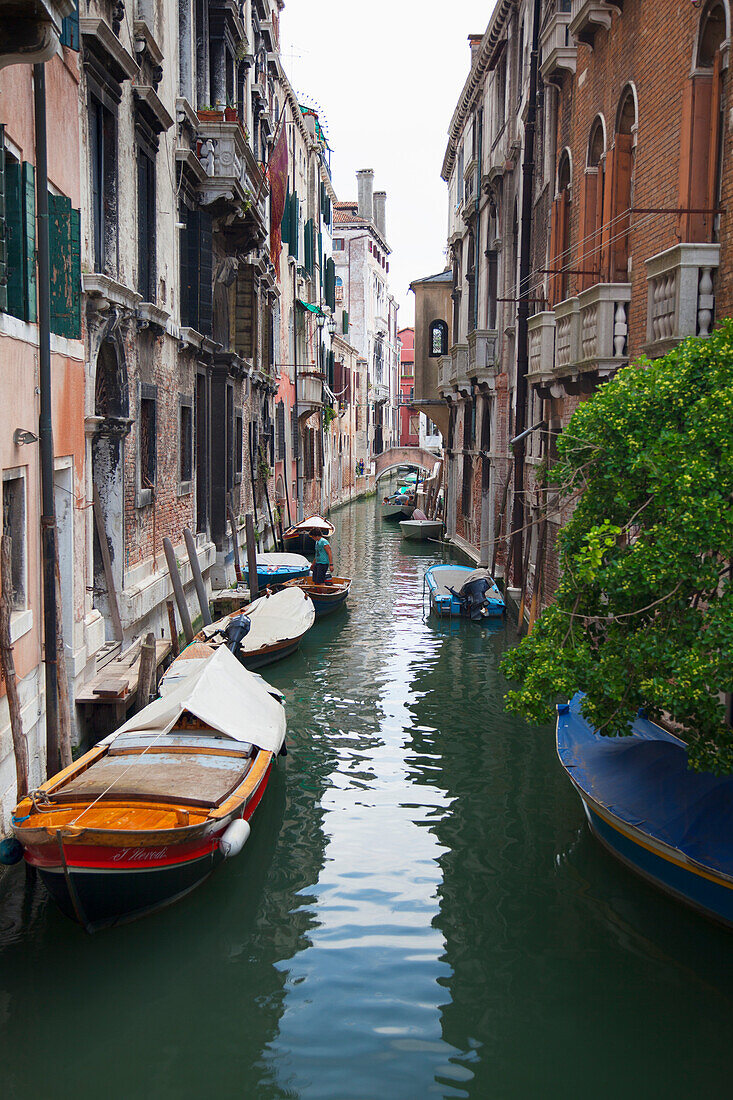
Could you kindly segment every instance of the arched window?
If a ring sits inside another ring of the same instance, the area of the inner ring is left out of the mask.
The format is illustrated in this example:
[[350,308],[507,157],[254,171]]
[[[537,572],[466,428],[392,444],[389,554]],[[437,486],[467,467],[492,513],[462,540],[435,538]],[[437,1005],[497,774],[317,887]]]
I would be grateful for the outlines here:
[[[682,210],[701,209],[712,212],[720,205],[720,184],[722,168],[722,141],[726,75],[723,70],[721,47],[727,38],[727,14],[723,0],[710,0],[703,9],[700,20],[694,71],[684,90],[681,128],[679,205]],[[718,239],[718,214],[710,213],[683,213],[680,217],[679,231],[683,241],[714,241]]]
[[487,266],[488,312],[488,329],[495,329],[497,322],[498,268],[498,250],[496,246],[498,235],[498,220],[496,206],[491,202],[489,209],[489,215],[487,231],[487,246],[486,250]]
[[597,116],[591,128],[588,145],[587,160],[580,201],[581,205],[579,221],[580,237],[579,254],[580,286],[585,289],[596,284],[600,277],[601,231],[604,221],[604,176],[606,144],[604,123],[601,116]]
[[561,154],[558,166],[557,193],[553,203],[551,226],[550,253],[551,257],[550,298],[553,305],[566,298],[568,290],[568,269],[570,265],[570,213],[572,168],[569,153],[566,148]]
[[429,329],[429,356],[434,358],[446,355],[448,351],[448,328],[446,322],[442,320],[435,320],[431,322]]
[[605,190],[607,198],[605,206],[609,216],[604,230],[602,244],[602,267],[611,282],[627,282],[629,277],[631,208],[633,188],[634,155],[634,141],[637,124],[635,96],[631,88],[626,88],[622,94],[617,114],[614,145],[612,153],[612,164],[606,166],[606,183]]
[[472,332],[476,327],[476,299],[475,295],[476,285],[476,264],[475,237],[473,231],[470,231],[468,241],[467,278],[468,300],[468,320],[467,331]]

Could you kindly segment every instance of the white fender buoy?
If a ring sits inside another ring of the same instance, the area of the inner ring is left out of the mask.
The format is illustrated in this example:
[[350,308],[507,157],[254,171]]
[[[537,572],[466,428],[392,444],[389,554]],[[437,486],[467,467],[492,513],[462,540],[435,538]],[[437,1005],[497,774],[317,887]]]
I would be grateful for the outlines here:
[[235,856],[240,852],[249,838],[251,832],[251,828],[247,820],[241,819],[237,819],[229,825],[219,840],[219,846],[225,859]]

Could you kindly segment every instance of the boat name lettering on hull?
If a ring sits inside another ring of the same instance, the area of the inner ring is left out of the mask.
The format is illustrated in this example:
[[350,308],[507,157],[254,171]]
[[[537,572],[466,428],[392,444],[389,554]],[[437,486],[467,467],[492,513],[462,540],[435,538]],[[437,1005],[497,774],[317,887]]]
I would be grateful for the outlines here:
[[153,861],[163,859],[167,854],[169,848],[165,847],[160,849],[145,849],[143,848],[124,850],[117,853],[112,857],[115,862],[128,861]]

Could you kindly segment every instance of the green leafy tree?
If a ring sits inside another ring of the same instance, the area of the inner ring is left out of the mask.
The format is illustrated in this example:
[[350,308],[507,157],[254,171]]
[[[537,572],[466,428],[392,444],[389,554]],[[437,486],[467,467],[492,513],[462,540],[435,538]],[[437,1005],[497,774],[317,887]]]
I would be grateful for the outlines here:
[[554,603],[542,615],[531,634],[505,656],[501,670],[520,686],[506,695],[508,708],[536,722],[550,721],[557,696],[568,698],[579,690],[586,693],[582,708],[587,721],[606,735],[624,735],[640,706],[653,718],[670,714],[688,743],[691,766],[720,773],[733,772],[733,734],[726,719],[725,693],[733,691],[733,593],[731,583],[733,552],[733,321],[727,320],[707,339],[688,339],[658,361],[642,360],[626,367],[576,410],[558,443],[558,461],[549,474],[548,513],[554,499],[574,504],[574,512],[560,534],[561,579]]

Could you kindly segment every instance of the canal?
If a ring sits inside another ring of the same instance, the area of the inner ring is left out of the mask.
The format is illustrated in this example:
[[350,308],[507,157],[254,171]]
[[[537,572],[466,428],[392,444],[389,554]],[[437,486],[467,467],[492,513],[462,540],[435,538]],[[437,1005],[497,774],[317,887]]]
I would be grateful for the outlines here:
[[375,499],[336,513],[335,569],[354,578],[349,610],[323,620],[312,630],[298,655],[265,671],[288,699],[289,751],[254,819],[252,838],[242,854],[184,901],[148,919],[89,937],[62,916],[18,866],[0,886],[0,1094],[5,1098],[190,1098],[202,1096],[355,1100],[434,1097],[627,1099],[729,1094],[733,995],[732,936],[678,907],[617,865],[589,836],[578,802],[555,759],[552,730],[530,728],[503,713],[499,660],[516,638],[513,625],[439,624],[423,616],[422,578],[438,547],[405,547],[396,529],[380,523]]

